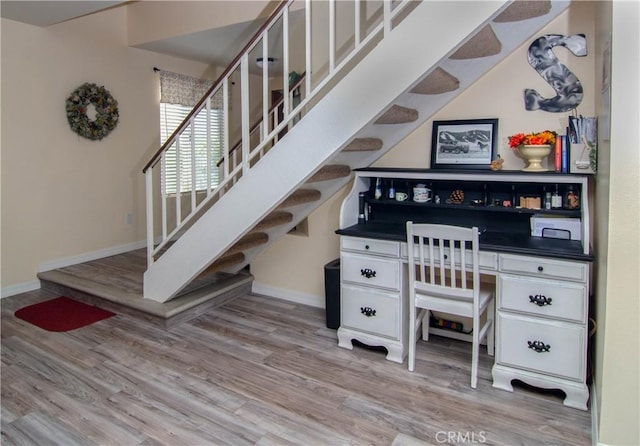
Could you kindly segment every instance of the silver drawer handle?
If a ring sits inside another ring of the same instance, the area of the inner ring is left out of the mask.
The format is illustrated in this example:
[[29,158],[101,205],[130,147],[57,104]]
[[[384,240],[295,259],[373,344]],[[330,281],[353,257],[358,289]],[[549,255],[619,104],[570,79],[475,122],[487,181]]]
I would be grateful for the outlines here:
[[546,296],[542,295],[536,295],[534,296],[530,295],[529,298],[530,303],[532,303],[542,307],[542,306],[551,305],[552,303],[552,298],[547,298]]
[[551,347],[549,344],[546,344],[542,341],[528,341],[528,348],[533,350],[537,352],[538,353],[549,352]]

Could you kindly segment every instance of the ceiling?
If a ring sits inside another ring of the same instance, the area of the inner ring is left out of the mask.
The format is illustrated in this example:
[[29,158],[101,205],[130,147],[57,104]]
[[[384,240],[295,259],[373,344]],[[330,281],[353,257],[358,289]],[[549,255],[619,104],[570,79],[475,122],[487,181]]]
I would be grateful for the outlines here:
[[37,26],[47,26],[62,22],[99,11],[126,2],[122,1],[60,1],[56,0],[40,1],[12,1],[2,0],[0,6],[1,17]]
[[264,22],[265,18],[250,22],[245,22],[212,29],[136,45],[135,47],[168,55],[220,66],[227,66],[243,48],[249,40],[258,30]]
[[[222,66],[227,66],[235,57],[263,23],[265,19],[260,19],[249,22],[245,22],[141,44],[136,46],[138,48],[195,61]],[[102,1],[90,0],[60,1],[56,0],[30,1],[21,0],[15,1],[2,0],[0,4],[1,17],[37,26],[45,27],[83,16],[130,2],[131,1]],[[281,51],[274,47],[269,49],[269,56],[280,60]]]

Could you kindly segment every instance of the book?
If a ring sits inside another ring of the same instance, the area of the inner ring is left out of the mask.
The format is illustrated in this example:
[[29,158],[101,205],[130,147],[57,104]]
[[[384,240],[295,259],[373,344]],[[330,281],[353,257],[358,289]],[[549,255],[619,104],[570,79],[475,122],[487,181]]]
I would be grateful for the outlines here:
[[568,135],[562,135],[561,141],[561,173],[569,173],[569,143],[570,143]]
[[557,172],[561,172],[561,160],[562,140],[562,136],[564,135],[557,135],[556,142],[555,140],[554,155],[554,163],[555,171]]

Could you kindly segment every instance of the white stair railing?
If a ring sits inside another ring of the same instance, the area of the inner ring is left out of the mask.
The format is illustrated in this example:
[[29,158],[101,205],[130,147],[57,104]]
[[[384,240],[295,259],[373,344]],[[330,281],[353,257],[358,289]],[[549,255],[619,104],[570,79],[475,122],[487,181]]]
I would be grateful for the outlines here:
[[[289,0],[281,3],[265,23],[143,169],[146,180],[147,252],[149,266],[194,221],[245,175],[274,147],[281,135],[297,122],[319,99],[339,76],[344,76],[357,57],[391,32],[401,14],[410,13],[412,0],[396,0],[370,1],[364,0],[316,2],[309,0]],[[275,41],[283,57],[275,63],[281,67],[277,77],[270,70],[269,55]],[[286,93],[273,107],[269,107],[269,91],[280,88]],[[296,84],[289,85],[289,73],[295,71],[305,73]],[[176,178],[176,190],[168,191],[165,186],[169,173]],[[261,56],[263,62],[261,70],[255,70],[252,62]],[[204,141],[198,140],[198,129],[205,126]],[[230,139],[234,135],[239,143],[230,147]],[[278,86],[274,86],[275,78],[282,78]],[[159,222],[155,214],[159,202]],[[169,166],[175,166],[175,172],[168,172]]]

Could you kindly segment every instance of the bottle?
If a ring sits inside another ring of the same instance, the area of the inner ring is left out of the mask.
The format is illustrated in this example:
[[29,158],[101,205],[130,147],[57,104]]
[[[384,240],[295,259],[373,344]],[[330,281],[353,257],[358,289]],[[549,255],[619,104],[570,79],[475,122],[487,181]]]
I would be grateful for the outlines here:
[[359,209],[358,220],[358,224],[362,224],[365,223],[366,219],[365,214],[365,208],[366,204],[365,199],[365,192],[360,192],[359,195]]
[[376,184],[375,188],[374,197],[377,201],[378,200],[382,197],[382,194],[381,179],[379,178],[376,179]]
[[546,192],[545,195],[545,209],[549,210],[550,208],[551,210],[551,204],[552,196],[550,192]]
[[569,185],[566,192],[564,202],[564,208],[572,210],[579,209],[580,204],[579,203],[579,196],[576,194],[572,185]]
[[391,180],[389,189],[388,190],[388,198],[391,199],[395,199],[395,190],[393,184],[393,180]]
[[556,183],[555,187],[555,191],[552,196],[551,199],[551,206],[553,209],[557,209],[562,208],[562,198],[558,191],[558,186]]

